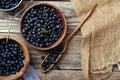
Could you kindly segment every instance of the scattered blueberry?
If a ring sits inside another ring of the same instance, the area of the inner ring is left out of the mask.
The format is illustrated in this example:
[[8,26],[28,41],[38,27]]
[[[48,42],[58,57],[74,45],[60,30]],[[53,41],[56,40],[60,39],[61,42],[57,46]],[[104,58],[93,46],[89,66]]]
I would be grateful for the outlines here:
[[55,66],[54,69],[56,70],[60,70],[60,67],[59,66]]
[[21,48],[18,43],[10,39],[9,39],[7,43],[6,44],[6,39],[1,39],[0,42],[0,76],[7,76],[11,74],[16,74],[19,70],[20,72],[20,69],[24,66],[23,62],[22,62],[25,57],[24,58],[23,52]]
[[44,60],[45,56],[42,56],[41,59]]
[[47,47],[53,44],[57,41],[61,34],[63,30],[62,20],[60,16],[55,9],[47,5],[38,5],[40,6],[36,6],[30,9],[25,15],[22,22],[23,22],[23,26],[22,30],[21,30],[24,37],[28,42],[35,46],[40,47]]
[[9,9],[13,8],[19,4],[21,0],[0,0],[0,9]]

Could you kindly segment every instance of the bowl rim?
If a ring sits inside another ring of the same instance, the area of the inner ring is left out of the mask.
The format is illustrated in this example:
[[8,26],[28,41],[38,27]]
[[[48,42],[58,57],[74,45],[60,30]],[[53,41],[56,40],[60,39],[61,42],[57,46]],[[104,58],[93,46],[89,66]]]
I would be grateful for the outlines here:
[[[0,80],[15,80],[23,76],[23,75],[27,69],[29,65],[30,61],[30,59],[29,52],[27,48],[23,43],[23,42],[18,39],[18,38],[11,36],[10,35],[8,39],[12,40],[19,44],[22,49],[24,52],[25,59],[23,61],[24,65],[20,70],[20,71],[15,74],[12,74],[8,76],[0,76]],[[6,36],[0,36],[0,40],[5,39],[8,37]]]
[[[55,47],[61,43],[65,36],[67,31],[67,24],[66,19],[61,9],[55,5],[50,3],[42,2],[41,3],[37,3],[32,5],[25,10],[21,17],[20,22],[20,32],[22,36],[29,45],[34,48],[40,50],[49,50]],[[49,6],[53,8],[59,12],[63,20],[64,25],[63,34],[59,37],[57,41],[51,45],[47,47],[43,47],[42,49],[42,47],[38,47],[33,45],[25,39],[25,38],[22,33],[22,26],[23,28],[22,23],[23,19],[26,13],[32,8],[36,6],[40,6],[41,5],[45,5]]]
[[10,11],[18,7],[23,1],[24,0],[20,0],[20,1],[15,7],[8,9],[0,9],[0,11]]

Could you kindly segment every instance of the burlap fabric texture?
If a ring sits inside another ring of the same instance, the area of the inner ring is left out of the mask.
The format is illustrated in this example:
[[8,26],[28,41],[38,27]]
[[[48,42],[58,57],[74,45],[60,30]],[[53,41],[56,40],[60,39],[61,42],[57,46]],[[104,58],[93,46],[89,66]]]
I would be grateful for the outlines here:
[[76,13],[78,18],[80,22],[89,10],[91,5],[96,2],[98,5],[95,11],[86,23],[82,26],[81,30],[83,38],[82,39],[81,46],[80,51],[81,49],[81,61],[83,72],[85,79],[86,80],[100,80],[104,79],[109,76],[112,71],[113,64],[120,62],[120,0],[71,0],[71,3],[72,1]]

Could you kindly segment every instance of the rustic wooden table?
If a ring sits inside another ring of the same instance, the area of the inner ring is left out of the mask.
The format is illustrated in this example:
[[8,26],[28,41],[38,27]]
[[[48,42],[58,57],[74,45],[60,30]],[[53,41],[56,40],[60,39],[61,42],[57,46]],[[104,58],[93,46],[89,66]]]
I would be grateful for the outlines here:
[[[61,60],[59,62],[57,65],[60,66],[61,70],[53,70],[46,74],[40,72],[40,64],[42,60],[41,61],[41,56],[44,56],[46,52],[45,51],[41,51],[31,48],[23,39],[20,34],[19,19],[15,19],[14,20],[12,16],[20,9],[16,9],[16,10],[8,12],[0,12],[0,36],[8,35],[8,28],[11,27],[10,34],[10,36],[14,36],[18,38],[24,42],[28,48],[30,53],[31,61],[30,63],[35,69],[38,73],[39,76],[41,80],[82,80],[82,75],[81,62],[80,49],[80,45],[82,37],[82,36],[79,30],[70,42],[68,49]],[[69,34],[78,24],[78,20],[76,16],[75,12],[71,3],[70,0],[52,0],[46,1],[48,0],[41,1],[37,1],[39,0],[33,2],[36,3],[43,2],[47,2],[53,4],[54,4],[62,9],[62,10],[65,15],[67,22],[68,27],[67,34]],[[120,71],[119,73],[117,69],[114,69],[114,71],[112,75],[107,79],[105,80],[120,80]],[[11,20],[9,20],[7,19],[9,16]],[[30,1],[26,1],[24,2],[28,2]]]

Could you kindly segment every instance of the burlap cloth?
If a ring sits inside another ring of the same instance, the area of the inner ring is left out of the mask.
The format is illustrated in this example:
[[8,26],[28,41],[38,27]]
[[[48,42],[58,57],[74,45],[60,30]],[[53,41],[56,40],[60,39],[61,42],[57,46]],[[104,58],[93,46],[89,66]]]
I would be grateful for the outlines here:
[[81,60],[83,72],[85,79],[86,80],[90,80],[88,79],[95,80],[106,80],[106,77],[108,77],[112,71],[113,64],[120,62],[120,0],[71,0],[71,1],[73,4],[77,15],[79,19],[80,22],[89,10],[91,5],[92,5],[95,1],[98,5],[95,11],[86,23],[82,26],[81,30],[83,38],[81,44],[81,56],[82,60]]

